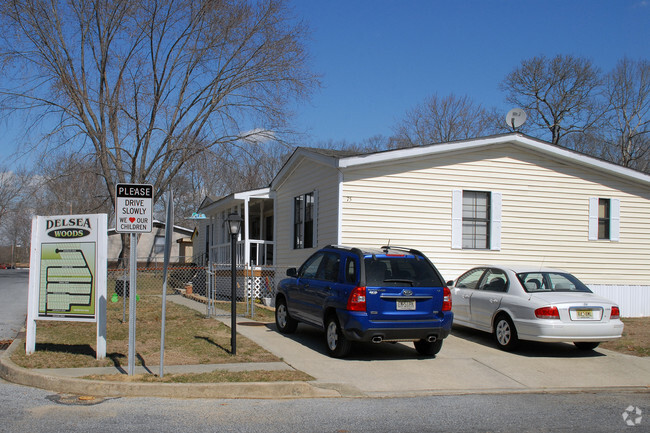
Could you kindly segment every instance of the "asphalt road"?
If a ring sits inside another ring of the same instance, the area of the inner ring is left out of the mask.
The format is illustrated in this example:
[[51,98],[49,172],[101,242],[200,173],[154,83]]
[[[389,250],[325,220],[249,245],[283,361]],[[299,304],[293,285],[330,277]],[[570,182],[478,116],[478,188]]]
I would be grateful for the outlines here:
[[27,313],[29,269],[0,269],[0,340],[13,340],[23,327],[24,327]]
[[[650,395],[646,393],[627,393],[607,392],[599,393],[432,396],[412,398],[301,399],[297,400],[226,400],[150,398],[120,398],[85,401],[51,393],[47,391],[10,384],[0,380],[0,432],[133,432],[184,432],[320,432],[343,433],[370,432],[580,432],[611,432],[616,431],[645,432],[650,430]],[[623,415],[631,405],[632,409],[624,420]],[[626,419],[635,425],[628,426]]]

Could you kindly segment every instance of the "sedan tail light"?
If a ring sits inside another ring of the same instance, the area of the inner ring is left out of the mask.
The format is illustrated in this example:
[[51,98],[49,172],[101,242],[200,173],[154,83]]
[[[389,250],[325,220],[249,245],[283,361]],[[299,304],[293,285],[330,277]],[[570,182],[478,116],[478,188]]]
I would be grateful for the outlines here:
[[366,287],[355,287],[351,292],[348,299],[347,304],[347,311],[366,311]]
[[452,309],[452,302],[450,289],[448,287],[444,287],[443,290],[443,298],[442,311],[451,311]]
[[611,311],[610,319],[619,319],[620,317],[620,310],[618,306],[612,306]]
[[542,307],[535,310],[535,315],[537,318],[544,319],[559,319],[559,312],[556,306],[550,306],[548,307]]

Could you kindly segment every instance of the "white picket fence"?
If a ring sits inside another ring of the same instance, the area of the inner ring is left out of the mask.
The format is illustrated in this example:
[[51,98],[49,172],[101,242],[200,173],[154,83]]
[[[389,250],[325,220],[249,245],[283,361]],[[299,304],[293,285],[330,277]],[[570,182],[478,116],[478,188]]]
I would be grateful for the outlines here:
[[598,295],[613,301],[618,304],[621,312],[621,317],[650,317],[650,286],[634,285],[587,285],[591,290]]

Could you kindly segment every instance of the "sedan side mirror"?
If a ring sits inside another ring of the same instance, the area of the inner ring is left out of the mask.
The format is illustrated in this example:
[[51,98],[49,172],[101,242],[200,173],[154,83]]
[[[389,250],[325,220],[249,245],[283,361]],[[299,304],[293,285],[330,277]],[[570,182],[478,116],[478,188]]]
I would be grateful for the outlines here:
[[297,269],[295,268],[288,268],[286,272],[286,275],[290,277],[297,277]]
[[446,282],[447,287],[453,287],[454,285],[454,281],[452,280],[450,280]]

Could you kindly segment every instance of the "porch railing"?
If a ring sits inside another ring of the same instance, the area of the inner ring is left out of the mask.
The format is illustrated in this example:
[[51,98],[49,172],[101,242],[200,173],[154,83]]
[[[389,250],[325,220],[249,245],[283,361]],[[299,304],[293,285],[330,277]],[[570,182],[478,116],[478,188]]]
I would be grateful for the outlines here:
[[[274,241],[250,240],[250,266],[270,266],[274,264],[273,252],[274,246]],[[231,263],[230,254],[231,256],[231,247],[230,243],[225,243],[212,246],[211,251],[212,263],[224,264]],[[245,254],[244,256],[245,241],[237,241],[237,264],[241,265],[245,264]]]

